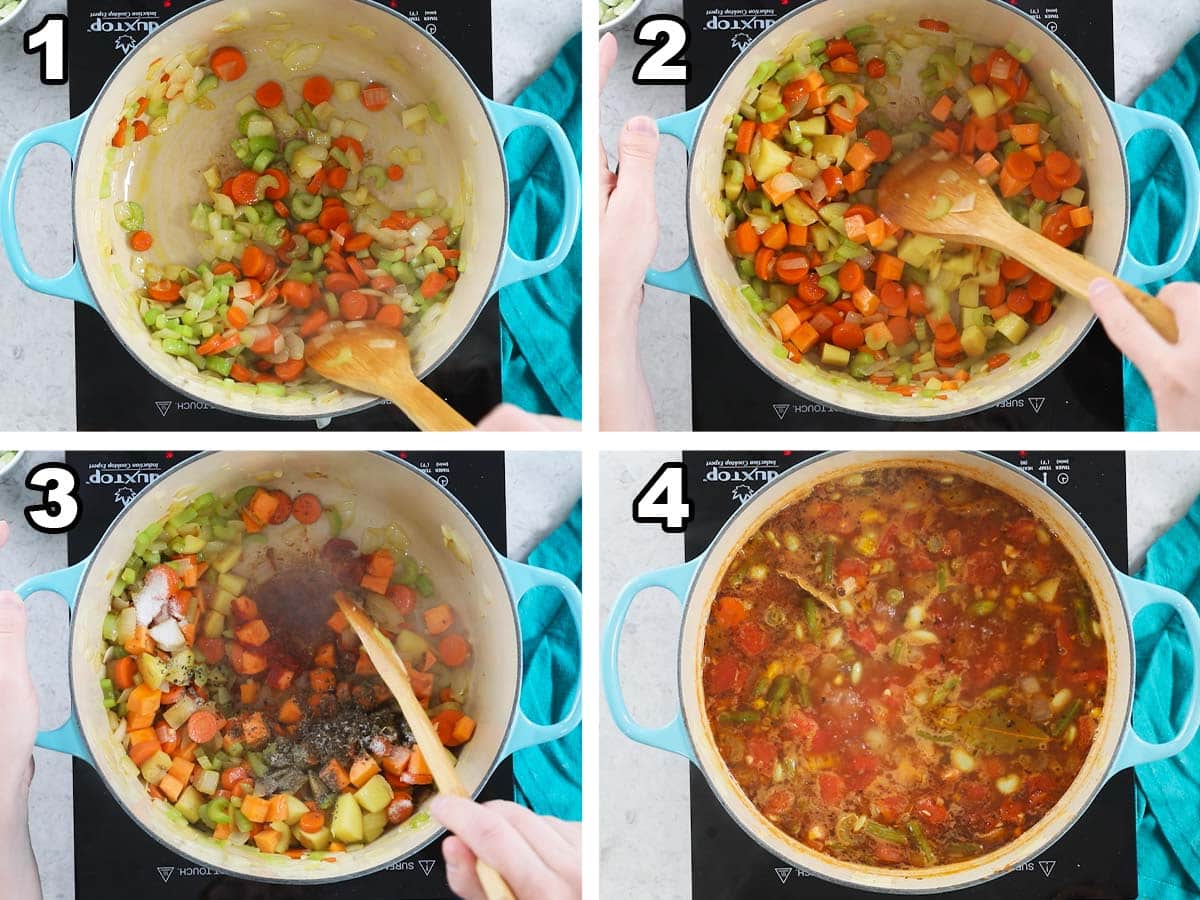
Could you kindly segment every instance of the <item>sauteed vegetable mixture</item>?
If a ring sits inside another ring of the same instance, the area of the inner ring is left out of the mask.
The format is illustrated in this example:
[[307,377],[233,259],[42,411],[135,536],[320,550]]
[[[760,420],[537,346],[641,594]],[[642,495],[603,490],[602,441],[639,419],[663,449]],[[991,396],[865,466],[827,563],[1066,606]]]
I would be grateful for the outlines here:
[[[260,852],[296,856],[356,849],[410,818],[433,778],[397,705],[332,598],[344,591],[363,606],[397,648],[444,744],[455,749],[471,739],[476,723],[462,711],[468,688],[472,647],[451,605],[440,600],[428,574],[407,551],[408,540],[398,525],[366,529],[361,546],[339,536],[342,514],[310,493],[294,495],[252,484],[227,497],[206,493],[141,532],[112,592],[111,609],[103,624],[105,675],[100,682],[113,733],[128,754],[128,764],[167,812],[233,845],[252,841]],[[311,553],[285,564],[300,548]]]
[[[941,398],[970,379],[1010,363],[1010,352],[1033,327],[1048,322],[1063,295],[1051,282],[998,252],[902,232],[876,211],[875,189],[890,161],[930,141],[948,154],[963,154],[999,193],[1012,216],[1064,247],[1077,247],[1091,224],[1079,162],[1061,148],[1061,124],[1049,100],[1033,84],[1023,65],[1032,55],[1019,46],[989,47],[953,37],[945,23],[926,19],[915,29],[883,35],[871,24],[858,25],[836,39],[806,42],[759,66],[727,133],[722,202],[744,297],[779,341],[776,353],[797,363],[805,358],[891,392]],[[921,92],[924,104],[915,109],[906,103],[909,84]],[[933,220],[951,212],[949,198],[934,207]]]
[[[447,300],[459,275],[461,220],[434,188],[419,192],[412,208],[394,209],[383,198],[423,160],[420,149],[393,147],[384,157],[366,143],[370,126],[350,116],[399,115],[405,128],[417,135],[447,122],[432,101],[396,111],[388,86],[314,75],[282,83],[273,80],[250,86],[223,123],[234,136],[228,157],[214,162],[196,187],[206,198],[192,210],[190,225],[198,236],[198,258],[162,268],[136,256],[136,272],[143,283],[135,296],[141,318],[167,353],[189,361],[199,372],[227,382],[234,389],[275,396],[332,390],[326,381],[305,369],[304,342],[328,324],[369,319],[409,332],[423,315],[436,312]],[[235,47],[220,47],[209,55],[205,48],[150,65],[145,93],[131,97],[112,139],[113,152],[165,133],[191,106],[215,110],[212,92],[224,82],[239,82],[248,70],[245,56]],[[137,201],[116,202],[113,211],[135,253],[144,254],[153,247],[156,223]]]
[[703,681],[707,714],[721,755],[751,802],[778,827],[817,850],[847,862],[917,869],[977,857],[1014,840],[1041,819],[1071,785],[1091,746],[1106,695],[1107,669],[1104,634],[1088,584],[1062,542],[1013,497],[975,481],[940,470],[897,467],[850,475],[821,484],[768,521],[737,551],[720,586],[706,631]]

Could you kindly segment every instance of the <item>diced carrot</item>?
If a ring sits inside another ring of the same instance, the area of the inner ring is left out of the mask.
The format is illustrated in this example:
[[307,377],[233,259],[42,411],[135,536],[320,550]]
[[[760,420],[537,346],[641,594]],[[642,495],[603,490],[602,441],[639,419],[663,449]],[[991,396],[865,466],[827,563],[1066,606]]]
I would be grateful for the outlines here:
[[137,671],[137,666],[135,658],[131,656],[125,656],[113,662],[110,666],[113,684],[116,691],[124,691],[134,685],[134,677]]
[[257,606],[254,600],[246,595],[239,595],[232,603],[232,611],[236,619],[240,622],[245,623],[258,618],[258,613]]
[[899,281],[903,275],[904,263],[895,255],[885,253],[878,256],[876,264],[876,271],[877,279],[888,281]]
[[280,722],[284,724],[294,724],[300,721],[302,717],[302,712],[298,704],[293,698],[289,698],[280,706],[278,716]]
[[318,647],[314,653],[313,658],[314,666],[331,669],[337,665],[335,646],[331,643],[327,643]]
[[335,758],[331,758],[320,771],[319,776],[322,782],[332,790],[340,792],[346,789],[350,783],[349,776],[339,761]]
[[340,635],[349,625],[348,621],[340,609],[334,612],[326,621],[326,625],[332,630]]
[[934,103],[930,111],[931,116],[938,121],[945,122],[949,119],[954,106],[954,101],[948,95],[944,94]]
[[756,131],[756,123],[751,120],[743,120],[738,129],[737,140],[735,144],[735,152],[739,154],[749,154]]
[[1024,124],[1014,124],[1010,129],[1013,140],[1022,145],[1034,145],[1038,143],[1040,138],[1040,125],[1036,122]]
[[147,683],[141,683],[133,689],[126,700],[126,707],[129,712],[138,715],[154,715],[160,707],[162,695],[160,691],[150,687]]
[[153,653],[156,645],[148,630],[145,626],[137,625],[133,636],[124,646],[126,653],[135,657],[145,653]]
[[172,774],[166,774],[158,784],[157,787],[164,795],[168,799],[173,803],[178,801],[181,794],[186,786],[186,782],[182,781]]
[[802,323],[794,310],[789,305],[785,303],[769,317],[776,324],[784,341],[788,341]]
[[1000,168],[1000,162],[989,152],[982,154],[973,164],[982,177],[988,177]]
[[157,739],[152,737],[151,739],[140,741],[136,743],[131,743],[128,755],[133,763],[139,767],[161,750],[161,744]]
[[315,693],[330,693],[334,691],[336,684],[336,676],[333,671],[328,669],[318,668],[311,671],[308,676],[310,689]]
[[743,256],[749,256],[755,253],[760,245],[760,239],[758,234],[748,220],[743,222],[734,231],[734,242],[737,252]]
[[350,783],[356,787],[361,787],[381,771],[379,764],[370,755],[364,755],[355,759],[352,764],[348,775]]
[[774,250],[782,250],[788,245],[788,227],[782,223],[773,223],[762,236],[762,242],[764,246]]
[[241,812],[249,821],[257,823],[265,823],[268,819],[270,806],[269,802],[264,798],[251,794],[243,798]]
[[457,746],[465,743],[470,740],[474,733],[476,725],[475,720],[468,716],[464,715],[455,723],[452,734],[455,742],[452,746]]
[[868,177],[866,171],[853,170],[843,175],[843,186],[848,194],[853,194],[857,193],[863,189],[867,183]]
[[272,796],[268,803],[267,817],[267,821],[272,822],[279,822],[284,821],[288,818],[289,812],[289,808],[286,795],[281,793]]
[[801,324],[791,336],[791,342],[801,354],[805,353],[812,349],[820,339],[820,335],[810,322],[805,321]]
[[808,226],[800,225],[789,223],[787,228],[788,234],[788,243],[793,246],[802,247],[808,243]]
[[1086,206],[1082,206],[1071,210],[1069,215],[1071,224],[1075,227],[1081,229],[1090,226],[1093,222],[1093,217],[1090,208]]
[[259,685],[257,681],[250,680],[241,683],[239,690],[241,701],[243,705],[249,705],[253,704],[257,697]]
[[443,664],[452,668],[463,665],[471,655],[471,646],[467,639],[458,634],[450,634],[441,639],[438,645],[438,656]]
[[360,586],[366,590],[376,594],[386,594],[389,584],[388,578],[367,574],[360,579]]
[[269,662],[266,656],[258,651],[249,649],[237,642],[230,642],[227,649],[230,664],[239,675],[254,675],[259,674],[267,670]]
[[235,630],[235,635],[238,641],[245,645],[252,647],[259,647],[265,644],[270,638],[270,632],[264,621],[260,617],[248,622]]

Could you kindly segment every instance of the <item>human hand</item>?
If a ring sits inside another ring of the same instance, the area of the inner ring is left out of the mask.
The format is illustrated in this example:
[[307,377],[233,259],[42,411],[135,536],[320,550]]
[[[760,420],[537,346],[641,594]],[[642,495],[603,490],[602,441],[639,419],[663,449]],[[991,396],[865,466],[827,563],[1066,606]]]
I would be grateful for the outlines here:
[[[627,121],[618,140],[618,173],[609,169],[607,153],[601,143],[599,158],[604,162],[600,167],[600,291],[603,318],[616,321],[636,315],[643,293],[643,280],[657,250],[659,229],[655,196],[655,169],[659,146],[659,135],[655,121],[642,115]],[[608,34],[601,40],[599,48],[599,87],[602,92],[618,55],[618,46],[614,35]]]
[[1173,345],[1160,336],[1108,279],[1098,279],[1090,285],[1089,298],[1092,306],[1112,341],[1138,369],[1144,377],[1153,397],[1159,431],[1200,431],[1200,285],[1180,282],[1166,285],[1157,297],[1174,312],[1179,332],[1178,341]]
[[478,424],[477,429],[482,431],[501,432],[559,432],[580,431],[581,423],[573,420],[547,415],[535,415],[510,404],[501,404],[485,416]]
[[0,591],[0,746],[5,748],[6,763],[0,766],[0,801],[5,807],[4,812],[23,816],[28,790],[33,772],[33,748],[37,730],[38,710],[37,698],[26,660],[26,619],[24,603],[18,595],[10,591]]
[[[600,356],[601,360],[600,425],[604,430],[652,430],[656,427],[653,405],[638,355],[638,318],[644,293],[643,282],[658,246],[658,221],[655,194],[655,170],[659,146],[657,126],[653,120],[641,115],[628,121],[620,134],[618,150],[619,172],[609,169],[608,157],[601,141],[599,188],[600,228]],[[599,85],[602,92],[617,57],[618,48],[615,37],[608,33],[599,44]]]
[[581,852],[581,828],[579,824],[541,816],[522,806],[504,800],[478,804],[464,798],[440,794],[431,804],[431,814],[455,835],[446,838],[443,846],[450,888],[465,900],[487,900],[475,872],[476,858],[492,866],[504,879],[518,900],[578,900],[582,893]]

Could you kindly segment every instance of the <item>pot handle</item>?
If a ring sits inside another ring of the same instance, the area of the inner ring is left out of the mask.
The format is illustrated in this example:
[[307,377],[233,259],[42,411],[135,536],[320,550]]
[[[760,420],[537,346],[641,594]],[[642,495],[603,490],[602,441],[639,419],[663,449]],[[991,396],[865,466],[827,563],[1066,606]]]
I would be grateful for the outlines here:
[[[633,579],[621,590],[609,618],[604,634],[601,655],[602,679],[611,714],[618,728],[628,737],[645,745],[674,753],[695,763],[696,759],[680,710],[668,725],[658,728],[648,728],[637,723],[628,709],[620,683],[619,652],[622,631],[632,603],[640,592],[649,587],[661,587],[667,589],[684,605],[694,573],[701,562],[700,558],[685,564],[648,573]],[[676,637],[676,656],[680,638]]]
[[1154,130],[1162,132],[1168,137],[1179,159],[1183,177],[1182,187],[1185,200],[1185,212],[1180,227],[1180,238],[1177,248],[1169,260],[1157,265],[1148,265],[1136,259],[1130,251],[1126,252],[1119,271],[1120,276],[1133,284],[1142,285],[1166,279],[1178,272],[1188,261],[1200,236],[1200,168],[1195,151],[1187,135],[1178,124],[1165,116],[1108,101],[1108,105],[1123,147],[1127,147],[1132,138],[1143,131]]
[[[574,582],[558,572],[510,560],[504,558],[503,566],[516,598],[518,607],[531,590],[541,587],[550,587],[558,590],[568,605],[580,643],[582,646],[581,592]],[[550,742],[566,736],[580,724],[582,716],[582,690],[577,681],[574,701],[569,712],[556,723],[542,724],[534,722],[525,715],[518,704],[515,714],[514,726],[504,752],[507,755],[526,748]]]
[[20,242],[15,219],[17,185],[25,158],[34,147],[46,143],[56,144],[65,150],[74,162],[82,130],[90,110],[77,117],[36,130],[22,137],[15,145],[6,162],[0,181],[0,195],[3,199],[4,216],[0,218],[0,236],[14,272],[25,285],[41,293],[66,298],[96,309],[96,303],[90,292],[77,254],[71,267],[65,274],[51,278],[41,276],[34,272],[27,260]]
[[1190,600],[1182,594],[1169,588],[1149,583],[1118,572],[1118,582],[1128,605],[1131,623],[1142,610],[1154,605],[1168,605],[1174,609],[1184,624],[1191,650],[1192,684],[1189,705],[1184,722],[1175,737],[1163,743],[1147,742],[1137,735],[1131,724],[1118,753],[1110,774],[1132,767],[1173,757],[1184,750],[1190,743],[1200,728],[1200,616]]
[[562,127],[547,115],[536,111],[489,101],[487,105],[497,129],[501,144],[513,133],[523,128],[532,127],[542,131],[550,142],[559,166],[564,193],[561,231],[554,249],[547,256],[534,260],[525,259],[506,245],[494,288],[499,290],[512,284],[545,274],[559,267],[567,257],[575,241],[581,217],[581,181],[574,151]]
[[[73,614],[75,601],[84,573],[91,561],[89,557],[72,566],[53,572],[32,577],[16,587],[15,592],[24,600],[34,593],[40,591],[48,591],[59,595],[67,605],[69,614]],[[86,746],[73,709],[64,724],[57,729],[38,732],[35,742],[36,746],[72,755],[92,764],[92,758]]]
[[[688,256],[678,267],[668,272],[651,268],[646,273],[645,284],[695,297],[712,307],[712,300],[704,285],[689,241]],[[661,134],[673,137],[682,143],[690,158],[694,149],[699,123],[707,107],[707,102],[685,112],[658,120],[658,127]]]

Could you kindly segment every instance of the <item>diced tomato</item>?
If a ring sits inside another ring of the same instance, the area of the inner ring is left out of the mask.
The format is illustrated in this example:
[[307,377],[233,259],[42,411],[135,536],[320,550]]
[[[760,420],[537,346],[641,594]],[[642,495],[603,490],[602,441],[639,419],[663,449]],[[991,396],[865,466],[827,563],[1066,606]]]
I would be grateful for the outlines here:
[[893,824],[899,821],[907,808],[907,803],[902,796],[894,795],[875,800],[874,805],[877,810],[876,817],[884,824]]
[[823,772],[818,775],[818,788],[821,801],[828,806],[837,806],[841,804],[846,791],[845,783],[841,777],[835,773]]
[[767,775],[773,771],[778,755],[777,746],[764,738],[755,737],[746,742],[746,751],[749,765],[757,769]]
[[925,551],[917,549],[910,552],[908,556],[907,566],[910,571],[915,572],[926,572],[936,570],[936,564]]
[[866,584],[869,569],[865,560],[857,557],[847,557],[838,562],[836,569],[836,578],[839,583],[849,578],[854,578],[860,587]]
[[878,642],[875,634],[868,625],[856,626],[848,623],[847,632],[851,641],[868,653],[872,653],[877,647]]
[[798,710],[793,710],[784,721],[783,726],[790,736],[802,740],[806,740],[816,734],[819,727],[815,720]]
[[964,570],[964,576],[969,585],[980,587],[994,587],[1000,580],[1002,573],[1000,563],[993,551],[985,550],[979,550],[967,557]]
[[745,670],[731,654],[719,659],[707,668],[705,675],[706,689],[710,694],[717,695],[728,693],[739,693],[745,682]]
[[1010,522],[1006,529],[1006,533],[1010,540],[1016,543],[1025,544],[1033,543],[1036,538],[1037,522],[1032,518],[1026,517]]
[[876,859],[881,862],[889,864],[894,864],[904,862],[906,853],[905,848],[895,844],[884,841],[876,841],[874,845],[874,854]]
[[1023,820],[1025,816],[1025,811],[1024,806],[1019,800],[1013,799],[1007,799],[1000,805],[999,812],[1000,818],[1005,822],[1009,824],[1020,824]]
[[914,805],[914,814],[926,824],[938,826],[944,823],[948,819],[949,814],[945,806],[930,797],[925,797],[918,800]]
[[778,788],[767,797],[763,804],[763,811],[768,815],[781,815],[791,809],[795,802],[795,794],[788,788]]
[[765,630],[754,621],[747,621],[738,626],[734,634],[734,642],[745,654],[752,657],[761,654],[767,647],[769,639]]

